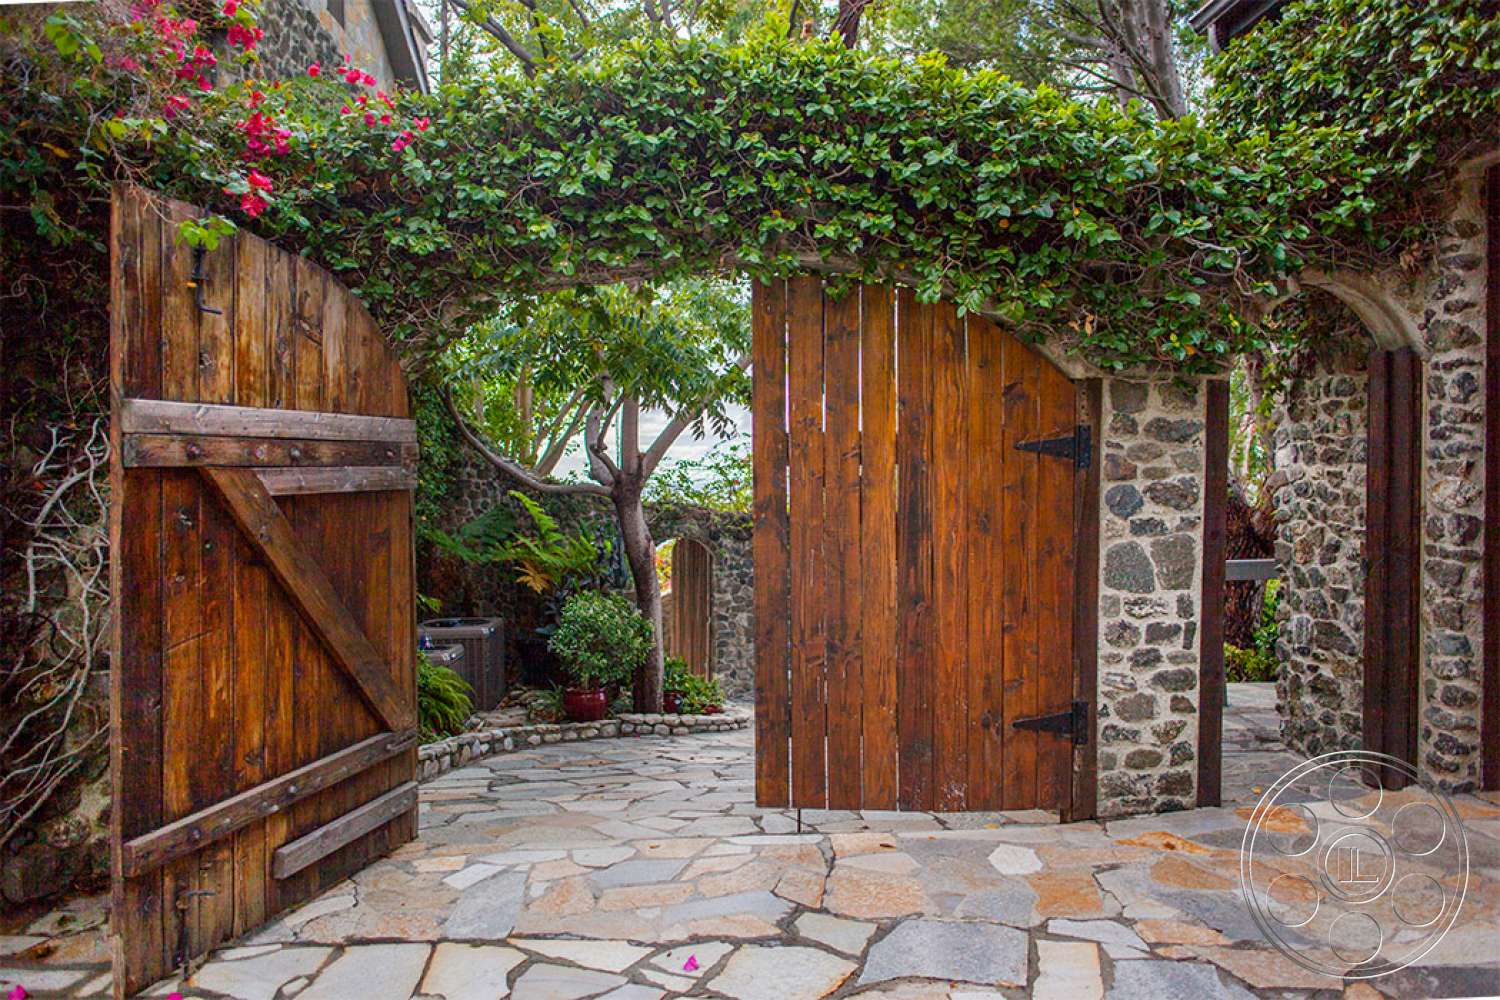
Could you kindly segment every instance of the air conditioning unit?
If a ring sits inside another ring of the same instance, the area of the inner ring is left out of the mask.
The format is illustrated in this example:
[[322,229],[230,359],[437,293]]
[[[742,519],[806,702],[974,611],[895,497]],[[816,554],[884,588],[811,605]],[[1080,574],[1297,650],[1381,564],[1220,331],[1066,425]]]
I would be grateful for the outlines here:
[[501,618],[441,618],[422,622],[419,627],[419,638],[440,646],[454,644],[465,647],[461,666],[455,668],[473,689],[475,711],[489,711],[498,706],[506,692],[504,637]]

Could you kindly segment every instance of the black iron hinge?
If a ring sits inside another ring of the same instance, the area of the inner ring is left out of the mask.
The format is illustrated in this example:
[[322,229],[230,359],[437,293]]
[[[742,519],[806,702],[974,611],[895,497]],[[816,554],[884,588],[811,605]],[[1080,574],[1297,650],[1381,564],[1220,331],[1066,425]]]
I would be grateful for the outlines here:
[[1017,719],[1012,724],[1013,728],[1039,732],[1054,733],[1067,736],[1075,746],[1087,745],[1089,737],[1089,712],[1088,703],[1083,701],[1073,701],[1069,710],[1049,715]]
[[1072,460],[1077,468],[1084,469],[1089,466],[1091,459],[1091,428],[1086,425],[1078,425],[1071,434],[1052,438],[1021,442],[1015,445],[1015,449],[1044,455]]

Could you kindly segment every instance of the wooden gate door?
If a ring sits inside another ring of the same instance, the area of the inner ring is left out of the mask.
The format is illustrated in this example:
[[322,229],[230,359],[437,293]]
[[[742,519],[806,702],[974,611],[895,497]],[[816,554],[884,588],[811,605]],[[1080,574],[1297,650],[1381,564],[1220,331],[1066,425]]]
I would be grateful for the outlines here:
[[756,287],[754,298],[755,637],[757,694],[757,801],[768,806],[945,810],[1069,809],[1073,733],[1087,733],[1086,706],[1074,702],[1073,627],[1076,480],[1087,462],[1088,436],[1079,427],[1075,385],[1044,359],[986,319],[958,316],[952,304],[923,305],[907,291],[863,286],[835,299],[812,277]]
[[712,677],[712,555],[706,546],[694,539],[682,538],[673,546],[671,556],[671,596],[673,612],[666,645],[668,654],[681,657],[693,675]]
[[128,186],[115,190],[112,225],[112,594],[113,935],[116,996],[128,995],[314,894],[416,834],[414,638],[411,502],[416,444],[402,373],[364,307],[325,272],[254,237],[240,236],[199,254],[175,238],[179,223],[197,211]]

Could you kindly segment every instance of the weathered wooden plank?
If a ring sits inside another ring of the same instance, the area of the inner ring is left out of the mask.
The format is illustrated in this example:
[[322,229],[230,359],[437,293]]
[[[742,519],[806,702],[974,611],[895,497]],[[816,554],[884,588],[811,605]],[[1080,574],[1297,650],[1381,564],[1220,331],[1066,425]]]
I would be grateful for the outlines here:
[[942,811],[962,811],[966,804],[969,715],[968,664],[968,528],[966,498],[968,468],[975,458],[967,452],[964,429],[971,418],[967,411],[967,324],[950,301],[934,304],[933,349],[932,524],[943,536],[933,542],[933,599],[937,631],[934,663],[933,738],[935,808]]
[[822,291],[820,279],[804,277],[788,281],[791,610],[792,784],[794,805],[810,808],[826,808],[826,684],[825,611],[823,589],[824,448],[823,435],[824,356]]
[[754,567],[754,625],[756,721],[756,804],[763,807],[784,807],[790,804],[790,686],[790,579],[786,407],[786,281],[778,279],[769,284],[755,283],[752,300],[752,404],[754,524],[752,543]]
[[279,438],[275,439],[141,433],[124,436],[122,457],[126,468],[162,467],[173,468],[211,467],[246,467],[383,466],[414,467],[417,457],[416,445],[361,441],[335,441]]
[[[1387,597],[1390,619],[1387,641],[1391,675],[1384,695],[1388,702],[1386,752],[1414,766],[1417,762],[1418,696],[1421,652],[1420,648],[1419,593],[1421,556],[1420,533],[1420,438],[1422,425],[1420,359],[1413,350],[1394,351],[1391,363],[1390,425],[1391,457],[1388,539],[1390,554]],[[1387,787],[1402,788],[1408,783],[1402,774],[1393,773]]]
[[[159,472],[127,470],[116,461],[110,466],[110,593],[116,596],[111,625],[110,703],[112,920],[111,947],[118,990],[148,980],[167,948],[162,939],[163,886],[160,872],[147,878],[127,879],[123,871],[121,845],[128,839],[161,824],[163,803],[162,768],[162,670],[161,625],[164,594],[160,561],[162,530],[162,490]],[[158,329],[161,312],[161,225],[137,188],[116,186],[111,207],[111,399],[116,405],[122,396],[161,392],[161,344],[146,332]],[[111,445],[116,454],[120,444],[119,422],[111,419]]]
[[838,299],[824,299],[825,394],[826,431],[824,437],[825,502],[822,539],[826,649],[828,808],[859,809],[862,805],[861,752],[863,697],[862,662],[862,582],[860,530],[860,290],[855,286]]
[[863,804],[866,809],[895,809],[897,805],[897,629],[898,611],[896,581],[896,443],[895,300],[891,289],[882,285],[863,288],[861,362],[861,482],[862,674]]
[[1198,777],[1197,804],[1201,807],[1215,807],[1220,804],[1222,773],[1223,706],[1225,697],[1224,644],[1226,522],[1228,493],[1229,389],[1227,380],[1215,380],[1207,384],[1205,438],[1204,507],[1200,623],[1200,681],[1198,697]]
[[1005,742],[1003,803],[1006,809],[1031,808],[1035,804],[1038,733],[1013,728],[1016,719],[1038,715],[1037,668],[1038,643],[1035,595],[1037,543],[1036,509],[1040,455],[1017,450],[1016,445],[1040,437],[1040,359],[1013,337],[1007,337],[1003,346],[1004,385],[1003,390],[1004,428],[1001,460],[1004,465],[1002,549],[1007,556],[999,593],[1006,625],[1003,647],[1004,716],[1001,728]]
[[933,308],[916,302],[911,289],[897,289],[897,434],[898,498],[897,525],[899,634],[898,639],[898,799],[900,808],[926,810],[934,807],[932,658],[936,647],[932,600],[933,546],[932,489],[930,471],[933,382],[931,369]]
[[1004,608],[996,593],[1007,565],[1003,544],[1004,478],[1008,456],[1004,450],[1003,366],[1005,333],[993,323],[976,316],[969,317],[968,394],[964,444],[971,467],[967,483],[966,531],[969,557],[968,574],[971,584],[966,595],[970,670],[968,680],[967,807],[974,810],[997,810],[1002,808],[1004,750],[1007,736],[1004,730]]
[[297,257],[283,253],[272,253],[268,259],[266,271],[266,311],[268,366],[268,392],[264,405],[278,409],[294,408],[296,385],[296,354],[295,339]]
[[243,411],[260,412],[259,407],[270,406],[271,353],[270,310],[272,301],[281,299],[281,295],[268,295],[267,280],[271,257],[281,254],[260,240],[246,236],[236,240],[238,245],[233,333],[233,382],[231,402]]
[[353,467],[341,466],[337,467],[317,467],[261,468],[256,470],[257,477],[272,496],[285,496],[329,493],[346,493],[392,491],[409,491],[415,489],[418,478],[413,470],[399,466],[373,466]]
[[[1065,823],[1094,818],[1097,814],[1098,690],[1097,686],[1098,650],[1100,543],[1100,490],[1102,475],[1102,447],[1095,446],[1085,473],[1075,479],[1074,510],[1075,521],[1074,634],[1074,699],[1088,705],[1088,742],[1076,749],[1073,758],[1072,792],[1068,809],[1061,817]],[[1088,429],[1091,442],[1101,442],[1102,379],[1086,379],[1078,388],[1078,424]]]
[[[122,399],[121,414],[124,432],[132,434],[200,435],[255,438],[281,438],[338,441],[416,443],[416,421],[393,417],[293,409],[277,409],[248,405],[225,405],[136,398]],[[268,392],[268,375],[263,371],[256,375],[256,392]],[[253,352],[246,352],[255,362],[242,355],[241,363],[267,364],[267,359]]]
[[299,544],[290,525],[251,471],[238,469],[205,468],[200,471],[222,499],[242,529],[366,701],[390,730],[404,730],[412,724],[413,708],[388,675],[388,669],[340,599],[316,559]]
[[417,785],[415,781],[408,781],[310,833],[277,849],[273,856],[273,875],[279,879],[284,879],[298,872],[414,808],[417,803]]
[[298,257],[295,265],[296,297],[293,319],[293,348],[295,381],[290,405],[299,410],[327,410],[323,381],[324,366],[322,336],[324,304],[330,282],[325,272],[305,258]]
[[[234,630],[235,568],[238,532],[234,524],[208,496],[201,501],[202,538],[199,655],[199,679],[203,689],[199,716],[191,721],[177,717],[169,731],[188,732],[191,724],[196,732],[214,734],[211,740],[194,740],[189,777],[192,810],[204,809],[236,788],[237,727],[236,723],[236,642]],[[216,841],[194,857],[195,924],[189,947],[195,953],[206,951],[232,938],[236,885],[231,841]],[[232,328],[222,349],[233,352]]]
[[1368,383],[1369,405],[1367,432],[1366,523],[1364,544],[1365,580],[1365,608],[1363,714],[1363,748],[1376,752],[1393,753],[1386,743],[1386,718],[1387,690],[1391,676],[1389,634],[1389,581],[1392,571],[1389,539],[1390,461],[1390,404],[1391,354],[1377,347],[1368,355]]
[[[1073,638],[1072,629],[1075,528],[1073,505],[1074,485],[1080,474],[1075,461],[1042,455],[1037,468],[1038,501],[1035,506],[1037,531],[1034,604],[1037,629],[1036,685],[1039,715],[1069,711],[1073,694]],[[1038,738],[1035,807],[1067,813],[1071,799],[1072,743],[1066,736],[1045,733]],[[1073,385],[1059,370],[1033,352],[1039,373],[1041,436],[1048,438],[1071,435],[1076,429],[1076,397]]]

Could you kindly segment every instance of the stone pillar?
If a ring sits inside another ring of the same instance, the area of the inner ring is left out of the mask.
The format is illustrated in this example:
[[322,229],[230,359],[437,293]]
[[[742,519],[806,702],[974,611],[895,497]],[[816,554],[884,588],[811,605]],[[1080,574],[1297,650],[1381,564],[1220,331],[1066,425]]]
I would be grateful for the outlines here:
[[1206,394],[1201,383],[1105,380],[1101,421],[1102,474],[1101,478],[1098,703],[1098,815],[1102,818],[1193,807],[1197,780],[1197,720],[1200,664],[1198,626],[1200,606],[1203,511],[1203,470]]
[[1419,326],[1426,350],[1423,455],[1422,663],[1419,694],[1418,765],[1424,775],[1447,790],[1473,790],[1479,782],[1479,718],[1482,688],[1484,457],[1484,375],[1486,320],[1485,275],[1485,228],[1477,174],[1466,181],[1455,210],[1440,231],[1435,264],[1422,290]]

